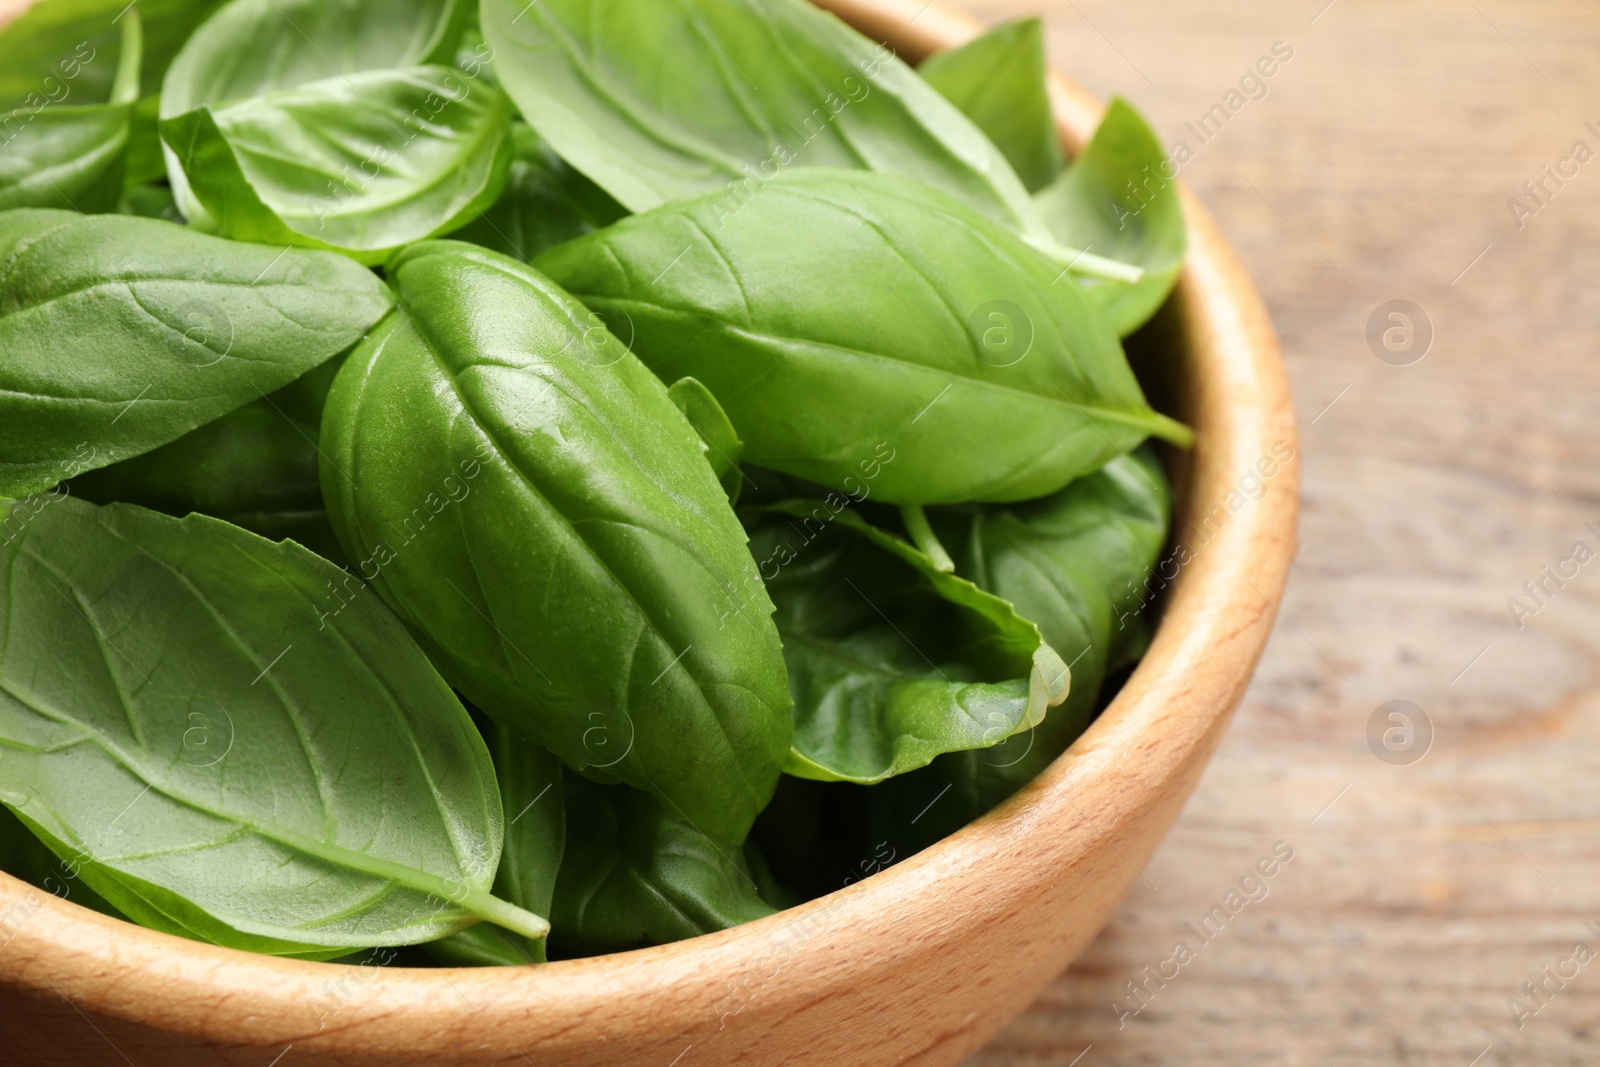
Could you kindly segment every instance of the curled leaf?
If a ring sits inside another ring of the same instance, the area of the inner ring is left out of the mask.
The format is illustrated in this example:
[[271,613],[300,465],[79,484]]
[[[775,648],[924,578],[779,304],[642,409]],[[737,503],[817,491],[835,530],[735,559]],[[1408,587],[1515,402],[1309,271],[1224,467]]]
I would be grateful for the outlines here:
[[1105,311],[1122,337],[1134,332],[1158,310],[1176,284],[1187,250],[1187,233],[1176,181],[1177,172],[1150,126],[1130,104],[1118,97],[1112,102],[1092,140],[1062,176],[1035,197],[1058,242],[1142,267],[1143,277],[1132,284],[1080,276],[1076,280]]
[[1032,623],[1021,617],[1007,602],[940,568],[911,544],[824,500],[798,500],[747,510],[752,546],[775,605],[794,704],[795,738],[785,772],[802,777],[870,784],[923,767],[943,753],[990,748],[1043,722],[1048,708],[1067,699],[1070,671]]

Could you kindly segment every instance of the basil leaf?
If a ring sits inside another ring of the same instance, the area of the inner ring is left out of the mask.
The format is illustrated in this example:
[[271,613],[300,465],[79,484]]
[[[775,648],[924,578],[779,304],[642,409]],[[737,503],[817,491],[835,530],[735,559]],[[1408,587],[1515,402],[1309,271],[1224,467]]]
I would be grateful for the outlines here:
[[84,882],[142,925],[233,947],[326,959],[356,948],[428,941],[485,918],[539,937],[545,922],[488,894],[500,856],[502,816],[490,758],[466,712],[391,614],[359,589],[331,612],[324,587],[342,572],[295,545],[275,545],[209,517],[175,520],[140,508],[57,499],[21,514],[0,555],[0,797],[58,857],[80,863]]
[[117,78],[122,31],[115,17],[128,6],[111,0],[56,0],[46,3],[32,3],[0,30],[0,109],[41,108],[66,104],[87,105],[108,103]]
[[142,62],[134,65],[138,99],[152,99],[160,90],[164,74],[188,36],[222,4],[221,0],[104,0],[53,0],[33,3],[0,30],[0,109],[24,104],[32,94],[58,103],[103,103],[110,100],[120,64],[126,60],[121,51],[122,17],[131,10],[139,15],[143,31]]
[[1119,97],[1112,102],[1092,141],[1061,177],[1036,197],[1053,234],[1062,244],[1138,265],[1145,273],[1141,281],[1130,284],[1077,275],[1076,280],[1106,312],[1121,336],[1126,336],[1145,323],[1165,301],[1178,279],[1187,250],[1186,224],[1176,184],[1176,172],[1152,129],[1132,106]]
[[205,224],[235,239],[340,250],[366,263],[380,263],[397,247],[459,226],[496,200],[504,183],[509,157],[510,102],[492,84],[475,84],[450,67],[426,66],[337,76],[215,108],[203,107],[163,119],[160,132],[183,170],[189,192],[206,209]]
[[327,559],[342,562],[344,558],[325,513],[319,480],[317,447],[321,412],[308,419],[293,409],[291,388],[251,403],[149,453],[76,477],[68,486],[76,495],[96,503],[129,502],[177,516],[197,512],[220,518],[274,541],[289,537]]
[[331,77],[450,61],[469,6],[453,0],[392,0],[386,3],[356,2],[327,3],[322,0],[231,0],[188,39],[173,61],[162,84],[162,117],[170,117],[204,105],[237,101]]
[[402,307],[354,352],[334,384],[323,421],[323,489],[335,527],[356,568],[414,627],[445,676],[483,710],[585,773],[603,773],[662,795],[717,839],[738,844],[774,786],[791,734],[778,635],[741,529],[700,451],[695,434],[656,379],[582,306],[530,267],[487,250],[456,242],[428,242],[410,247],[388,264]]
[[693,375],[716,395],[745,444],[747,461],[849,491],[869,465],[882,461],[871,487],[874,498],[904,504],[1025,499],[1051,493],[1153,434],[1187,444],[1188,430],[1150,409],[1107,322],[1058,267],[1014,235],[933,189],[890,175],[808,168],[781,175],[735,211],[720,195],[669,205],[631,218],[537,256],[536,265],[597,312],[631,332],[633,350],[666,382]]
[[526,261],[546,249],[601,228],[627,215],[628,211],[582,174],[569,167],[529,126],[515,121],[511,128],[511,161],[505,191],[494,205],[451,236],[455,239],[471,242]]
[[[177,142],[165,130],[167,171],[181,209],[191,222],[212,229],[218,221],[210,218],[224,204],[250,233],[271,225],[263,216],[276,209],[308,211],[306,203],[277,204],[273,193],[297,180],[314,187],[313,219],[330,205],[356,200],[353,210],[374,208],[370,184],[380,178],[391,194],[420,140],[430,159],[447,152],[458,132],[444,136],[445,145],[432,129],[435,114],[425,106],[420,115],[412,107],[426,98],[380,82],[371,101],[352,102],[366,76],[452,61],[470,5],[461,0],[398,0],[386,3],[324,3],[323,0],[231,0],[192,36],[171,64],[162,86],[160,117],[165,122],[207,107],[219,121],[229,106],[319,83],[329,83],[321,105],[303,95],[292,97],[281,113],[267,103],[254,117],[262,124],[281,118],[290,143],[271,167],[271,135],[257,131],[262,140],[246,146],[266,157],[253,169],[248,157],[228,168],[225,149],[207,138],[204,161],[190,158],[188,165],[207,175],[206,167],[224,165],[224,175],[209,177],[211,202],[203,202],[190,187],[183,152],[191,151],[187,135]],[[457,182],[464,201],[492,203],[493,193],[471,187],[471,177]],[[320,176],[303,172],[293,154],[315,146],[304,172],[320,172],[329,161],[343,169]],[[444,197],[419,179],[397,207],[409,206],[403,201],[422,195],[424,199]],[[452,131],[467,123],[468,110],[452,104]],[[335,137],[316,144],[316,129],[324,123],[332,123]],[[197,116],[186,124],[186,134],[211,133]],[[272,180],[266,190],[243,189],[239,183]],[[492,86],[471,87],[478,100],[496,93]],[[284,230],[315,238],[295,228],[295,218],[281,220]],[[218,200],[218,196],[244,196],[245,205]],[[368,243],[355,250],[376,253],[382,246]],[[344,108],[357,107],[358,115],[339,115]],[[412,235],[412,239],[438,231],[435,227]],[[376,139],[349,140],[382,131]],[[439,71],[431,76],[441,82],[448,75]],[[465,85],[473,75],[455,75]]]
[[803,778],[871,784],[922,767],[942,753],[993,747],[1014,734],[1035,727],[1069,692],[1069,670],[1032,624],[1005,602],[961,578],[939,571],[931,559],[906,542],[867,523],[854,511],[825,500],[800,500],[753,510],[751,545],[775,605],[794,704],[795,737],[785,772]]
[[32,116],[24,109],[0,116],[0,129],[25,122],[15,139],[6,141],[0,157],[0,210],[23,207],[42,207],[101,212],[114,210],[123,187],[123,168],[129,128],[129,107],[110,104],[81,107],[50,108]]
[[80,876],[81,863],[60,860],[4,805],[0,803],[0,869],[55,896],[105,914],[121,918],[121,914],[102,897],[84,884]]
[[120,198],[133,103],[137,96],[142,47],[142,30],[138,13],[130,9],[121,20],[120,56],[109,103],[83,106],[25,106],[0,116],[0,131],[6,151],[0,157],[0,210],[24,207],[69,208],[86,211],[112,211]]
[[142,99],[133,107],[130,119],[128,143],[125,155],[124,180],[130,188],[166,178],[164,147],[159,134],[159,98],[151,96]]
[[729,498],[730,503],[737,504],[743,481],[739,465],[744,447],[721,405],[703,384],[692,378],[682,378],[668,388],[668,395],[698,434],[701,453],[707,460]]
[[[144,60],[140,76],[140,103],[154,109],[166,72],[190,36],[224,4],[226,0],[137,0],[136,7],[144,27]],[[126,4],[111,0],[72,0],[81,5],[87,3],[115,15],[126,9]]]
[[82,216],[65,212],[29,209],[0,213],[0,496],[20,497],[47,488],[77,474],[149,451],[286,384],[352,345],[392,305],[392,294],[370,273],[341,256],[241,244],[208,237],[170,223],[124,216]]
[[761,898],[742,851],[713,841],[686,817],[651,796],[625,786],[602,786],[571,775],[566,778],[567,846],[556,884],[552,915],[552,942],[566,954],[612,951],[662,944],[725,929],[775,913],[775,909]]
[[792,166],[852,167],[899,173],[942,189],[983,215],[1038,237],[1048,236],[1019,180],[987,137],[889,51],[804,0],[541,0],[482,0],[483,31],[495,54],[496,72],[525,118],[558,153],[631,210],[644,211],[675,200],[721,191],[739,202],[779,171]]
[[1063,168],[1063,155],[1046,88],[1047,71],[1042,24],[1036,17],[1000,25],[961,47],[932,56],[917,69],[925,80],[964,113],[994,142],[1031,192],[1048,184]]
[[1129,457],[1121,457],[1049,498],[1010,506],[943,509],[929,514],[934,527],[964,574],[988,592],[1011,603],[1019,614],[1035,622],[1046,641],[1072,666],[1072,688],[1067,700],[1031,732],[1015,735],[989,751],[943,755],[928,768],[887,783],[866,797],[878,838],[893,841],[905,852],[924,847],[985,813],[1035,777],[1075,740],[1093,717],[1107,671],[1126,662],[1140,631],[1135,625],[1148,590],[1147,580],[1167,537],[1171,516],[1171,495],[1159,461],[1148,446]]
[[[565,847],[566,827],[560,762],[553,756],[500,726],[488,731],[506,822],[504,850],[492,890],[496,896],[536,914],[550,915],[557,876]],[[531,939],[498,926],[481,924],[426,946],[429,954],[443,964],[471,966],[518,965],[546,962],[546,942]]]
[[177,210],[171,189],[164,184],[141,184],[125,188],[117,209],[119,213],[173,222],[182,222],[181,214]]
[[[0,140],[9,140],[29,114],[66,123],[62,112],[111,102],[121,69],[132,68],[126,103],[136,98],[125,146],[113,152],[105,140],[95,140],[103,149],[93,157],[125,156],[124,178],[132,185],[152,180],[166,173],[155,124],[161,80],[176,53],[196,27],[220,6],[221,0],[140,0],[132,6],[124,0],[55,0],[33,4],[0,30],[0,113],[15,110],[16,114],[0,117]],[[71,207],[83,211],[109,211],[116,201],[68,193],[72,199],[28,198],[27,206]],[[136,15],[142,26],[142,55],[130,56],[124,37],[128,14]],[[98,116],[109,125],[111,116],[122,117],[126,107],[102,108]],[[76,128],[76,137],[88,139],[88,118]],[[94,161],[86,150],[80,156],[88,170]],[[102,172],[114,182],[111,167]]]

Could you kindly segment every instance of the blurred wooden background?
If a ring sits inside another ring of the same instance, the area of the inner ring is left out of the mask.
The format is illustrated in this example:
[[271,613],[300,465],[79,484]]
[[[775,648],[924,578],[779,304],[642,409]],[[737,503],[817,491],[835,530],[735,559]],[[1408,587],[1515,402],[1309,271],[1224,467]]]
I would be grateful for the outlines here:
[[[1229,737],[1179,824],[1111,925],[1081,961],[971,1063],[980,1067],[1129,1067],[1137,1065],[1590,1065],[1600,1062],[1600,961],[1576,962],[1578,943],[1600,949],[1600,556],[1558,589],[1520,631],[1507,602],[1564,560],[1580,539],[1599,554],[1600,438],[1600,3],[1573,0],[961,0],[987,21],[1044,13],[1053,63],[1103,95],[1122,93],[1144,108],[1166,140],[1185,139],[1196,154],[1182,174],[1211,206],[1262,287],[1284,340],[1304,433],[1305,506],[1300,561],[1267,656]],[[1281,840],[1296,858],[1168,983],[1148,982],[1143,1011],[1126,986],[1161,968],[1177,941]],[[1432,751],[1409,766],[1383,762],[1368,748],[1368,722],[1380,704],[1412,700],[1433,723]],[[1435,334],[1426,358],[1379,360],[1367,341],[1368,318],[1391,299],[1420,305]],[[1280,41],[1294,56],[1204,145],[1188,130]],[[1546,178],[1540,206],[1522,187],[1573,156],[1579,140],[1598,156],[1560,186]]]

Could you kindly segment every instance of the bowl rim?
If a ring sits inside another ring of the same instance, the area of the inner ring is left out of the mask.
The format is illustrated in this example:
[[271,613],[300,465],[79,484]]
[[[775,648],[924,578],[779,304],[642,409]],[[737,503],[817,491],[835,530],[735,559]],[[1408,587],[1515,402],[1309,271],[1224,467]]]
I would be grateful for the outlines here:
[[[1118,694],[1074,746],[1009,801],[941,842],[834,893],[743,926],[669,945],[522,968],[384,968],[379,982],[365,968],[264,956],[190,941],[89,911],[0,872],[0,986],[37,998],[58,994],[78,1010],[204,1042],[215,1038],[218,1012],[194,1010],[226,996],[245,999],[225,1031],[231,1047],[275,1047],[306,1031],[306,1005],[316,1005],[335,974],[373,987],[340,1008],[340,1026],[370,1036],[386,1017],[402,1010],[437,1023],[438,1046],[416,1044],[421,1027],[410,1027],[408,1050],[444,1055],[460,1041],[442,1022],[469,1010],[494,1027],[523,1032],[531,1003],[548,1020],[593,1017],[621,997],[659,1015],[687,997],[712,995],[754,960],[784,959],[801,940],[891,952],[906,929],[948,932],[1006,903],[1005,893],[952,901],[941,889],[996,865],[1011,876],[1010,900],[1027,891],[1027,879],[1070,870],[1080,856],[1116,843],[1153,806],[1179,807],[1217,743],[1264,647],[1295,551],[1299,472],[1294,413],[1278,345],[1261,299],[1203,206],[1183,187],[1191,250],[1175,298],[1191,342],[1184,358],[1201,372],[1188,382],[1186,416],[1199,436],[1177,516],[1196,529],[1195,517],[1238,491],[1243,472],[1287,445],[1291,458],[1257,501],[1229,514],[1173,579],[1166,611],[1146,655]],[[913,60],[981,33],[982,24],[938,0],[814,0]],[[1063,142],[1075,152],[1094,130],[1104,105],[1054,71],[1049,92]],[[813,974],[827,988],[852,986],[850,952],[830,952]],[[1125,890],[1166,827],[1128,856]],[[0,0],[0,23],[27,5]],[[3,924],[21,908],[27,919],[17,929]]]

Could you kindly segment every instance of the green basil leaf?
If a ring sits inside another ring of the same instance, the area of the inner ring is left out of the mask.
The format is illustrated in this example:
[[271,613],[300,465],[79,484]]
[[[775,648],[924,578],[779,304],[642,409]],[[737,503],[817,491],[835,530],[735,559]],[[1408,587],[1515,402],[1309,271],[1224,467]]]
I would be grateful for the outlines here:
[[342,562],[344,557],[326,515],[319,482],[317,445],[321,417],[302,418],[284,391],[250,403],[149,453],[81,475],[68,484],[73,493],[94,503],[129,502],[176,516],[196,512],[219,518],[274,541],[289,537],[327,559]]
[[392,304],[392,294],[370,273],[340,255],[234,243],[194,233],[182,226],[141,218],[28,209],[0,213],[0,496],[20,497],[47,488],[74,475],[149,451],[287,384],[352,345]]
[[467,11],[457,0],[392,0],[386,3],[358,2],[327,3],[323,0],[231,0],[188,39],[173,61],[162,85],[163,118],[204,105],[241,100],[331,77],[448,61],[453,57]]
[[[309,243],[377,230],[351,248],[380,263],[385,221],[391,227],[389,248],[439,231],[470,205],[487,206],[499,191],[477,185],[480,169],[456,179],[437,169],[441,157],[469,157],[475,147],[489,158],[500,158],[491,138],[505,138],[495,115],[507,114],[494,86],[474,84],[475,75],[440,67],[425,74],[413,68],[454,60],[468,4],[462,0],[332,3],[315,0],[233,0],[188,39],[162,83],[162,135],[166,142],[166,170],[185,217],[198,226],[250,241],[269,231],[274,242]],[[450,90],[445,123],[429,94],[435,84]],[[237,106],[240,144],[230,144],[229,112]],[[208,108],[219,128],[189,113]],[[190,179],[206,178],[206,190],[190,189]],[[165,123],[188,116],[175,135]],[[325,234],[330,218],[343,224]]]
[[[506,821],[505,844],[493,891],[497,897],[538,915],[551,915],[557,875],[565,848],[566,827],[560,762],[555,757],[502,727],[493,727],[489,735]],[[491,924],[481,924],[426,946],[429,954],[443,964],[469,966],[517,965],[546,962],[546,944]]]
[[1148,592],[1147,581],[1168,535],[1172,511],[1171,495],[1159,461],[1148,446],[1129,457],[1120,457],[1051,497],[1015,505],[942,509],[929,514],[932,524],[957,563],[958,571],[1038,625],[1043,638],[1072,666],[1072,688],[1067,700],[1031,732],[1015,735],[989,751],[942,755],[926,769],[885,784],[866,797],[878,838],[893,841],[903,853],[924,847],[985,813],[1036,776],[1075,740],[1092,719],[1108,669],[1124,664],[1140,631],[1135,625]]
[[103,104],[109,101],[117,75],[122,34],[117,17],[129,5],[111,0],[56,0],[32,3],[13,20],[0,27],[0,110],[54,106]]
[[[137,0],[136,7],[144,27],[144,60],[140,76],[140,101],[154,106],[167,71],[190,36],[224,4],[227,0]],[[127,6],[114,0],[88,0],[97,6],[118,14]],[[85,0],[72,0],[81,4]]]
[[697,432],[701,450],[728,496],[730,503],[737,504],[744,478],[739,467],[744,447],[721,405],[705,386],[694,378],[682,378],[668,388],[668,395]]
[[179,223],[183,221],[170,188],[164,184],[141,184],[125,188],[118,206],[119,213]]
[[0,869],[28,883],[53,895],[99,912],[121,918],[121,914],[102,897],[87,886],[79,876],[81,864],[58,859],[7,807],[0,803]]
[[1063,175],[1035,198],[1056,238],[1062,244],[1137,265],[1146,272],[1139,282],[1128,284],[1079,275],[1075,279],[1107,313],[1120,335],[1125,337],[1147,321],[1165,301],[1178,279],[1187,250],[1187,232],[1176,184],[1176,171],[1152,129],[1132,106],[1119,97],[1112,102],[1092,141]]
[[[124,0],[54,0],[34,4],[0,30],[0,113],[19,108],[38,115],[41,107],[102,105],[112,100],[119,68],[129,66],[130,57],[120,33],[126,31],[124,15],[135,13],[142,25],[143,53],[132,65],[131,96],[137,97],[126,142],[125,180],[134,185],[164,176],[166,168],[156,127],[159,89],[168,66],[190,34],[221,5],[221,0],[140,0],[132,6]],[[109,210],[115,205],[74,195],[71,201],[30,199],[29,206],[71,207],[87,211]],[[0,118],[0,130],[16,133],[18,115]]]
[[510,102],[492,85],[471,83],[452,68],[435,66],[338,76],[215,109],[204,107],[163,120],[160,131],[183,169],[190,193],[206,208],[208,224],[232,238],[340,250],[366,263],[380,263],[399,246],[457,227],[494,202],[502,188],[509,159]]
[[130,9],[121,20],[120,59],[108,103],[84,106],[24,107],[0,116],[0,133],[5,151],[0,157],[0,210],[25,207],[67,208],[95,212],[113,211],[120,197],[133,103],[137,96],[142,47],[142,29],[138,13]]
[[959,48],[932,56],[917,69],[924,79],[972,120],[996,144],[1030,192],[1047,185],[1063,168],[1063,154],[1049,101],[1046,83],[1046,62],[1042,24],[1036,17],[1000,25]]
[[164,147],[159,134],[159,98],[147,97],[137,102],[131,113],[127,149],[125,155],[124,180],[130,188],[166,178]]
[[500,856],[502,814],[490,757],[467,713],[396,620],[374,597],[358,590],[335,613],[324,610],[325,585],[343,572],[295,545],[271,543],[207,516],[178,520],[124,504],[102,508],[61,497],[12,507],[15,530],[0,551],[0,798],[56,855],[80,864],[84,881],[132,919],[147,926],[237,948],[328,959],[355,948],[429,941],[485,918],[542,937],[547,923],[488,894]]
[[602,786],[571,775],[566,778],[567,846],[557,881],[552,909],[552,943],[566,954],[613,951],[672,942],[724,929],[775,913],[774,907],[763,901],[741,850],[712,840],[686,817],[651,796],[625,786]]
[[187,38],[224,2],[221,0],[50,0],[33,3],[0,30],[0,108],[24,104],[32,93],[59,103],[104,103],[111,99],[119,64],[125,62],[120,34],[123,16],[131,10],[139,15],[143,31],[142,62],[135,65],[136,98],[150,99],[159,93],[165,72]]
[[861,168],[899,173],[938,187],[982,214],[1040,238],[1048,236],[1020,181],[987,137],[889,51],[804,0],[541,0],[482,0],[483,31],[494,51],[497,74],[528,122],[569,162],[634,212],[717,191],[741,201],[778,171],[795,165]]
[[658,793],[719,839],[738,844],[770,795],[789,744],[790,724],[778,635],[743,534],[687,423],[659,383],[588,310],[524,263],[460,242],[428,242],[410,247],[388,264],[402,307],[353,353],[335,382],[322,423],[322,484],[333,522],[356,569],[413,625],[441,670],[476,705],[585,773],[602,773]]
[[753,510],[751,545],[775,605],[794,704],[795,737],[785,772],[803,778],[871,784],[925,766],[941,753],[989,748],[1044,721],[1047,707],[1062,703],[1069,690],[1069,670],[1031,622],[1019,616],[1009,604],[963,579],[938,570],[931,559],[908,543],[867,523],[853,510],[832,500],[800,500]]
[[1027,499],[1051,493],[1154,434],[1187,444],[1189,431],[1150,409],[1107,322],[1057,266],[1019,238],[933,189],[893,175],[806,168],[781,175],[735,211],[719,196],[668,205],[630,218],[538,256],[535,265],[611,322],[626,323],[634,351],[665,381],[694,376],[715,394],[745,443],[747,461],[852,492],[868,466],[883,460],[871,487],[874,498],[906,504]]
[[24,207],[41,207],[80,210],[93,213],[113,211],[123,188],[123,168],[129,128],[129,108],[125,105],[48,108],[30,117],[25,109],[0,116],[0,129],[18,120],[27,121],[15,138],[6,142],[0,156],[0,210]]
[[548,248],[607,226],[629,212],[583,175],[569,167],[529,126],[517,121],[511,127],[512,158],[505,190],[498,201],[480,216],[452,234],[452,238],[480,245],[526,261]]

